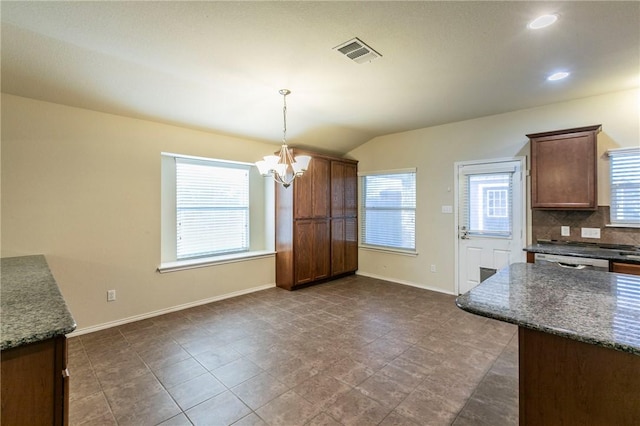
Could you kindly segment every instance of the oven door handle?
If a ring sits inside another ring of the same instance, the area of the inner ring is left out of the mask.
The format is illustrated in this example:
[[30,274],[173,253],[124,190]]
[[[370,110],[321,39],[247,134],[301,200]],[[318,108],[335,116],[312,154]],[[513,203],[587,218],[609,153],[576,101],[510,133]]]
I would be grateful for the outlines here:
[[586,265],[579,264],[581,265],[570,264],[559,262],[557,262],[557,265],[564,268],[575,269],[581,270],[582,269],[586,268]]

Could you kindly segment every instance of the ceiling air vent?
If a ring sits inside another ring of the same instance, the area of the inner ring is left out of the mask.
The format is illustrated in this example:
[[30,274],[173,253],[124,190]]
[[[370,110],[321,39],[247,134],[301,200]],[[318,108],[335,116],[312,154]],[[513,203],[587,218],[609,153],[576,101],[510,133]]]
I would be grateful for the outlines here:
[[333,48],[355,62],[360,64],[371,61],[382,56],[372,48],[357,38],[352,39]]

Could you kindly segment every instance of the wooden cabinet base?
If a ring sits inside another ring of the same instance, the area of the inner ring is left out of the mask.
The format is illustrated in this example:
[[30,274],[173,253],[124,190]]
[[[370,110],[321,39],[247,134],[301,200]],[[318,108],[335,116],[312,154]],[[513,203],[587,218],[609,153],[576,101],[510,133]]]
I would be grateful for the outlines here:
[[68,425],[68,379],[65,374],[66,368],[66,337],[62,336],[2,351],[1,356],[1,421],[2,426],[17,425]]
[[636,425],[640,423],[640,356],[634,355],[549,334],[519,327],[520,425]]

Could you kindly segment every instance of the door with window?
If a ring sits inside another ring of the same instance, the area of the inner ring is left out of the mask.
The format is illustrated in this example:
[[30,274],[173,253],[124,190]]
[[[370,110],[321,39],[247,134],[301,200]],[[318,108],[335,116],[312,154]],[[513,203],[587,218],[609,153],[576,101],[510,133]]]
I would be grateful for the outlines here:
[[523,250],[524,244],[524,181],[522,175],[524,159],[515,160],[499,160],[484,162],[457,163],[457,228],[458,232],[457,245],[457,285],[459,294],[467,292],[496,271],[512,263],[525,260]]

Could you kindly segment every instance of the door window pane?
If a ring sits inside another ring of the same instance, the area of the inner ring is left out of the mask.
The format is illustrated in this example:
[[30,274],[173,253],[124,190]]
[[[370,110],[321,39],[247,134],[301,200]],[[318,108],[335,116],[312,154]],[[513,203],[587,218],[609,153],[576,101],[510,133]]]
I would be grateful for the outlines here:
[[512,232],[512,180],[513,173],[503,173],[475,174],[467,175],[465,187],[466,204],[465,219],[464,223],[469,234],[506,237],[510,237]]

